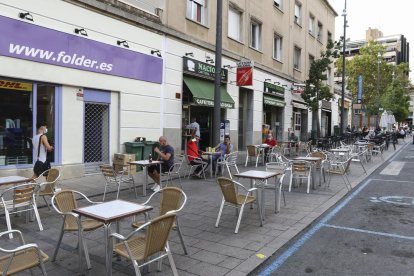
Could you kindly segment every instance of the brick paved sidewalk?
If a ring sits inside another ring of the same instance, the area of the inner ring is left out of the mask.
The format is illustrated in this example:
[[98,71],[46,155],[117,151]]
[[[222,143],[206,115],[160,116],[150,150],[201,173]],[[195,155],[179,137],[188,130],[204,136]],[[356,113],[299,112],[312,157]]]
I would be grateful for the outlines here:
[[[214,227],[221,201],[221,193],[214,179],[186,179],[181,183],[188,197],[187,205],[180,214],[180,223],[189,254],[184,255],[177,233],[173,230],[170,240],[170,244],[179,275],[246,275],[304,229],[348,193],[341,176],[333,175],[330,187],[316,185],[316,189],[306,195],[306,184],[285,193],[287,206],[282,205],[280,213],[274,214],[274,190],[266,190],[266,219],[262,228],[259,224],[257,210],[246,207],[243,216],[238,234],[234,234],[237,217],[233,208],[224,208],[219,228]],[[25,223],[25,217],[12,217],[13,227],[22,231],[27,242],[36,242],[52,258],[61,225],[62,219],[54,212],[43,206],[39,211],[45,231],[39,232],[36,222]],[[49,275],[76,275],[78,266],[76,243],[77,235],[65,234],[56,263],[49,262],[45,265]],[[105,181],[100,174],[61,181],[61,188],[79,190],[97,201],[101,200]],[[91,257],[92,268],[87,274],[94,275],[103,275],[105,271],[103,237],[103,230],[98,230],[85,236]],[[134,275],[132,266],[129,262],[113,260],[113,275]],[[350,179],[353,187],[360,183],[366,176],[359,164],[352,163],[351,168]],[[120,192],[120,198],[143,203],[147,198],[139,195],[138,199],[134,198],[133,193],[127,189]],[[168,263],[165,259],[162,273],[151,267],[148,275],[173,275]],[[368,174],[383,163],[379,156],[374,156],[372,162],[365,164]],[[125,219],[121,225],[121,233],[128,233],[131,229],[131,219]],[[386,161],[395,151],[391,148],[383,153]],[[240,164],[238,168],[242,171],[254,168]],[[2,230],[5,230],[5,220],[3,215],[0,219]],[[142,175],[138,174],[134,177],[138,183],[142,183]],[[114,199],[116,194],[112,192],[107,195],[108,200]],[[289,179],[288,174],[284,182],[284,188],[288,186]],[[40,270],[34,269],[34,275],[41,275]],[[157,207],[153,211],[153,218],[158,212]],[[242,183],[248,186],[248,181],[241,179]],[[5,244],[8,240],[1,240],[0,246]],[[265,170],[262,165],[256,169]],[[400,143],[397,150],[405,145]],[[316,173],[316,183],[320,182]],[[240,162],[245,160],[239,157]],[[142,191],[140,186],[137,191]]]

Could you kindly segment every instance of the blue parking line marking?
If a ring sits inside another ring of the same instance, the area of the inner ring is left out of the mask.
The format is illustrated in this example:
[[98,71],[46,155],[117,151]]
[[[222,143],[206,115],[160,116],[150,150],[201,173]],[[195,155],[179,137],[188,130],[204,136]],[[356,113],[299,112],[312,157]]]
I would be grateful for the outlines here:
[[271,273],[278,269],[286,260],[290,257],[308,240],[318,231],[333,217],[345,206],[368,185],[371,181],[371,179],[368,179],[356,190],[348,197],[344,200],[330,212],[322,218],[320,222],[313,227],[308,231],[298,240],[268,266],[262,270],[259,274],[261,276],[271,275]]
[[[334,216],[345,206],[369,184],[373,179],[367,179],[363,184],[348,197],[344,200],[329,213],[321,219],[321,221],[313,227],[291,246],[282,254],[277,258],[268,266],[263,269],[259,274],[261,276],[265,276],[269,275],[276,270],[291,256],[308,240],[318,231]],[[393,153],[388,160],[388,162],[392,162],[408,145],[408,143]]]
[[376,235],[384,236],[388,237],[401,239],[414,240],[414,237],[409,236],[405,236],[396,234],[381,232],[372,231],[368,230],[355,228],[339,226],[335,225],[328,224],[324,224],[323,226],[331,228],[344,230],[356,232],[371,234]]

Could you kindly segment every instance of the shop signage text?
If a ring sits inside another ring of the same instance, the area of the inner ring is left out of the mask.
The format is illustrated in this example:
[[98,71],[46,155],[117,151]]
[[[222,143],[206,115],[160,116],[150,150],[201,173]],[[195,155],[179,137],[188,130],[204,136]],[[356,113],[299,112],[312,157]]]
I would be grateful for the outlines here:
[[[209,106],[214,107],[214,101],[212,100],[202,99],[198,98],[194,98],[194,102],[198,105]],[[234,108],[234,105],[232,103],[220,102],[220,107],[223,108]]]
[[136,52],[74,35],[39,26],[18,20],[0,16],[0,55],[9,57],[76,69],[140,80],[149,82],[158,83],[162,83],[162,72],[163,68],[162,59],[141,53]]
[[267,93],[276,95],[282,97],[284,97],[285,89],[284,87],[273,84],[268,82],[264,82],[264,92]]
[[[202,78],[214,80],[215,78],[215,66],[210,64],[198,61],[187,57],[183,57],[183,69],[184,73],[192,75],[201,77]],[[228,70],[223,68],[221,68],[221,82],[227,83],[228,77]]]
[[253,68],[251,67],[240,67],[242,68],[237,68],[236,79],[236,85],[239,86],[251,86],[253,83]]
[[254,62],[250,60],[246,60],[242,61],[236,62],[237,67],[240,68],[248,67],[252,67],[254,66]]
[[15,81],[0,79],[0,89],[20,90],[23,91],[32,91],[32,85],[31,83],[27,83]]

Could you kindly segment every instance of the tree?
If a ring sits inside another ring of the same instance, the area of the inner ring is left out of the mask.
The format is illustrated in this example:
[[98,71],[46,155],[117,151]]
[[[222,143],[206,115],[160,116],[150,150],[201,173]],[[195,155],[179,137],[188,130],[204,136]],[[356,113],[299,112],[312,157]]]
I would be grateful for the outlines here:
[[317,131],[317,137],[320,137],[319,107],[319,100],[330,100],[333,98],[333,94],[331,93],[329,88],[326,84],[327,77],[327,73],[329,66],[333,61],[332,59],[338,57],[338,51],[334,48],[334,44],[332,40],[328,40],[326,50],[321,52],[320,58],[312,61],[310,67],[309,76],[305,83],[305,88],[302,97],[307,104],[312,112],[312,129]]
[[[407,77],[409,69],[407,64],[401,64],[397,66],[389,64],[384,60],[383,56],[385,52],[385,47],[373,41],[369,41],[367,45],[361,48],[358,54],[351,59],[346,61],[347,88],[352,92],[353,100],[356,104],[358,89],[358,78],[362,75],[362,104],[365,106],[367,115],[379,115],[381,105],[386,110],[395,111],[402,116],[407,113],[401,111],[408,105],[407,98],[402,95],[408,95],[408,90],[409,82]],[[342,57],[336,61],[338,74],[342,73]],[[396,79],[393,83],[393,71],[396,75]],[[401,96],[396,100],[396,95]],[[393,104],[398,101],[399,105]],[[378,61],[378,52],[380,56]],[[408,112],[408,106],[405,111]],[[378,66],[379,68],[379,76],[378,73]],[[407,117],[400,119],[403,120]]]
[[407,75],[409,71],[408,64],[403,63],[395,66],[394,71],[395,78],[393,79],[391,83],[388,87],[381,100],[382,105],[384,109],[393,113],[397,122],[402,122],[408,117],[409,113],[409,102],[410,98],[408,93],[410,85]]
[[[385,50],[383,46],[370,40],[367,45],[360,48],[359,54],[355,55],[352,59],[346,61],[347,88],[352,92],[353,100],[355,103],[357,101],[358,85],[358,79],[361,75],[363,80],[362,83],[362,102],[366,108],[367,115],[377,115],[380,101],[379,100],[390,83],[392,70],[388,64],[384,61],[382,57]],[[337,61],[338,74],[342,72],[342,58]],[[380,69],[378,77],[378,53],[380,54],[379,67]]]

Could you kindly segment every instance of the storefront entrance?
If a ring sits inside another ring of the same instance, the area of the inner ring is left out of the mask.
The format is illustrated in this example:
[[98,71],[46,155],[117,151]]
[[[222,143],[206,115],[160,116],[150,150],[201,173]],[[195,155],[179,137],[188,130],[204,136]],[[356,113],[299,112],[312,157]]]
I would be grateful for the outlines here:
[[58,95],[58,87],[54,85],[50,84],[33,83],[22,81],[0,78],[0,168],[21,167],[26,167],[32,164],[37,157],[33,152],[32,138],[37,132],[36,125],[41,122],[47,125],[48,129],[47,137],[51,145],[56,149],[48,154],[48,160],[53,164],[59,153],[59,145],[54,141],[57,141],[56,125],[55,125],[57,113],[55,107],[55,102]]

